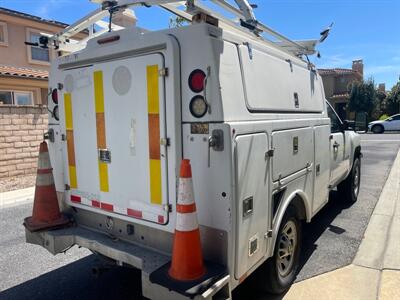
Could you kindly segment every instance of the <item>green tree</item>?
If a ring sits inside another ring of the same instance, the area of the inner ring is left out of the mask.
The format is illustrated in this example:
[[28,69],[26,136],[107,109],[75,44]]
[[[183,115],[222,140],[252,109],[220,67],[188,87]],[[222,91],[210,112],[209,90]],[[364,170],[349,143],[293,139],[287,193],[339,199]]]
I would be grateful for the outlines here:
[[386,112],[385,107],[386,107],[386,103],[385,101],[387,96],[386,92],[385,92],[378,89],[376,91],[376,99],[375,106],[372,113],[372,118],[374,119],[378,119]]
[[386,98],[385,101],[385,108],[387,115],[391,115],[399,113],[400,109],[400,80],[396,85],[395,84]]
[[349,85],[349,89],[350,97],[348,106],[351,112],[366,112],[371,119],[372,113],[376,106],[377,102],[377,93],[374,81],[370,79],[366,81],[355,81]]

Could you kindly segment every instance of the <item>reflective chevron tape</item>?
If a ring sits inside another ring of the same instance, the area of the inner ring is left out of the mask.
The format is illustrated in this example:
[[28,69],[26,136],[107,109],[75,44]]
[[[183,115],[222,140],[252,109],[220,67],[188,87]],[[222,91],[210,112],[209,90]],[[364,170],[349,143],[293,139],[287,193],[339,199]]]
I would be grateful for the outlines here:
[[68,169],[69,177],[69,183],[70,187],[74,189],[78,188],[76,169],[75,154],[74,136],[73,125],[72,101],[70,93],[64,93],[64,98],[65,120],[66,135],[67,145]]
[[159,112],[160,114],[159,100],[159,84],[158,65],[151,65],[147,67],[147,86],[148,108],[148,121],[149,143],[149,154],[150,162],[149,160],[150,180],[150,202],[153,204],[162,205],[162,194],[161,171],[160,142],[160,119]]
[[[97,149],[107,149],[106,142],[105,120],[104,107],[104,100],[103,77],[103,71],[96,71],[93,73],[94,83],[94,95],[96,118]],[[105,192],[109,192],[108,171],[108,164],[99,160],[98,159],[99,181],[100,191]],[[110,208],[109,206],[105,206],[106,208]]]
[[74,204],[87,206],[101,210],[127,216],[132,218],[139,219],[147,220],[151,222],[161,224],[165,224],[165,218],[163,215],[159,215],[154,213],[135,209],[118,207],[112,204],[94,199],[90,199],[77,195],[70,194],[70,201]]

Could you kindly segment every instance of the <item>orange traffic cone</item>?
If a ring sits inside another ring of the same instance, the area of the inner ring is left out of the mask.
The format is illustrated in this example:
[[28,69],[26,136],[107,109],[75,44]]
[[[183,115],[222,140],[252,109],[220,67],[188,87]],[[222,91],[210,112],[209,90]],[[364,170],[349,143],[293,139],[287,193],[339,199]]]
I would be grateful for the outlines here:
[[200,234],[196,211],[196,205],[194,200],[191,168],[189,160],[185,159],[181,164],[177,205],[176,207],[177,211],[172,258],[171,266],[168,272],[173,279],[183,281],[192,281],[200,278],[205,274],[206,270],[204,266],[201,247]]
[[44,140],[40,145],[38,161],[38,165],[34,200],[32,217],[25,218],[24,225],[30,232],[61,226],[69,223],[69,219],[60,212],[57,196],[55,188],[50,159],[47,144]]

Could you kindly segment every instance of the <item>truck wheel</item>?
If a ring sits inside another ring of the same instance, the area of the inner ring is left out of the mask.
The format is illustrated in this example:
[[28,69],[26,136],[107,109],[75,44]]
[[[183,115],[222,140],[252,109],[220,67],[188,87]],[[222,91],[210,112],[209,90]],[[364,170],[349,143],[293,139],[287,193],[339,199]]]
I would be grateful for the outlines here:
[[372,127],[371,130],[372,132],[376,134],[380,134],[384,132],[384,127],[381,125],[376,125]]
[[284,215],[278,234],[274,251],[274,256],[269,259],[256,271],[257,285],[260,288],[272,294],[280,294],[288,290],[294,281],[298,270],[300,253],[301,252],[302,230],[301,223],[296,216],[295,208],[289,207]]
[[354,160],[352,169],[350,173],[346,179],[341,183],[338,186],[338,191],[343,200],[350,203],[354,203],[357,201],[360,188],[361,170],[361,161],[359,157],[356,157]]

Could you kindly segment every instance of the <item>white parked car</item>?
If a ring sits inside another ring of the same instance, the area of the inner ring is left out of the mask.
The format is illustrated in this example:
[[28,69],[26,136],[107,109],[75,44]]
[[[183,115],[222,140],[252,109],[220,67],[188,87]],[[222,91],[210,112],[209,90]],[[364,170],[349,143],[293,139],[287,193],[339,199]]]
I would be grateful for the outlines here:
[[382,133],[385,131],[395,131],[400,130],[400,114],[398,114],[390,117],[384,120],[379,120],[369,123],[368,128],[368,129],[374,133]]

